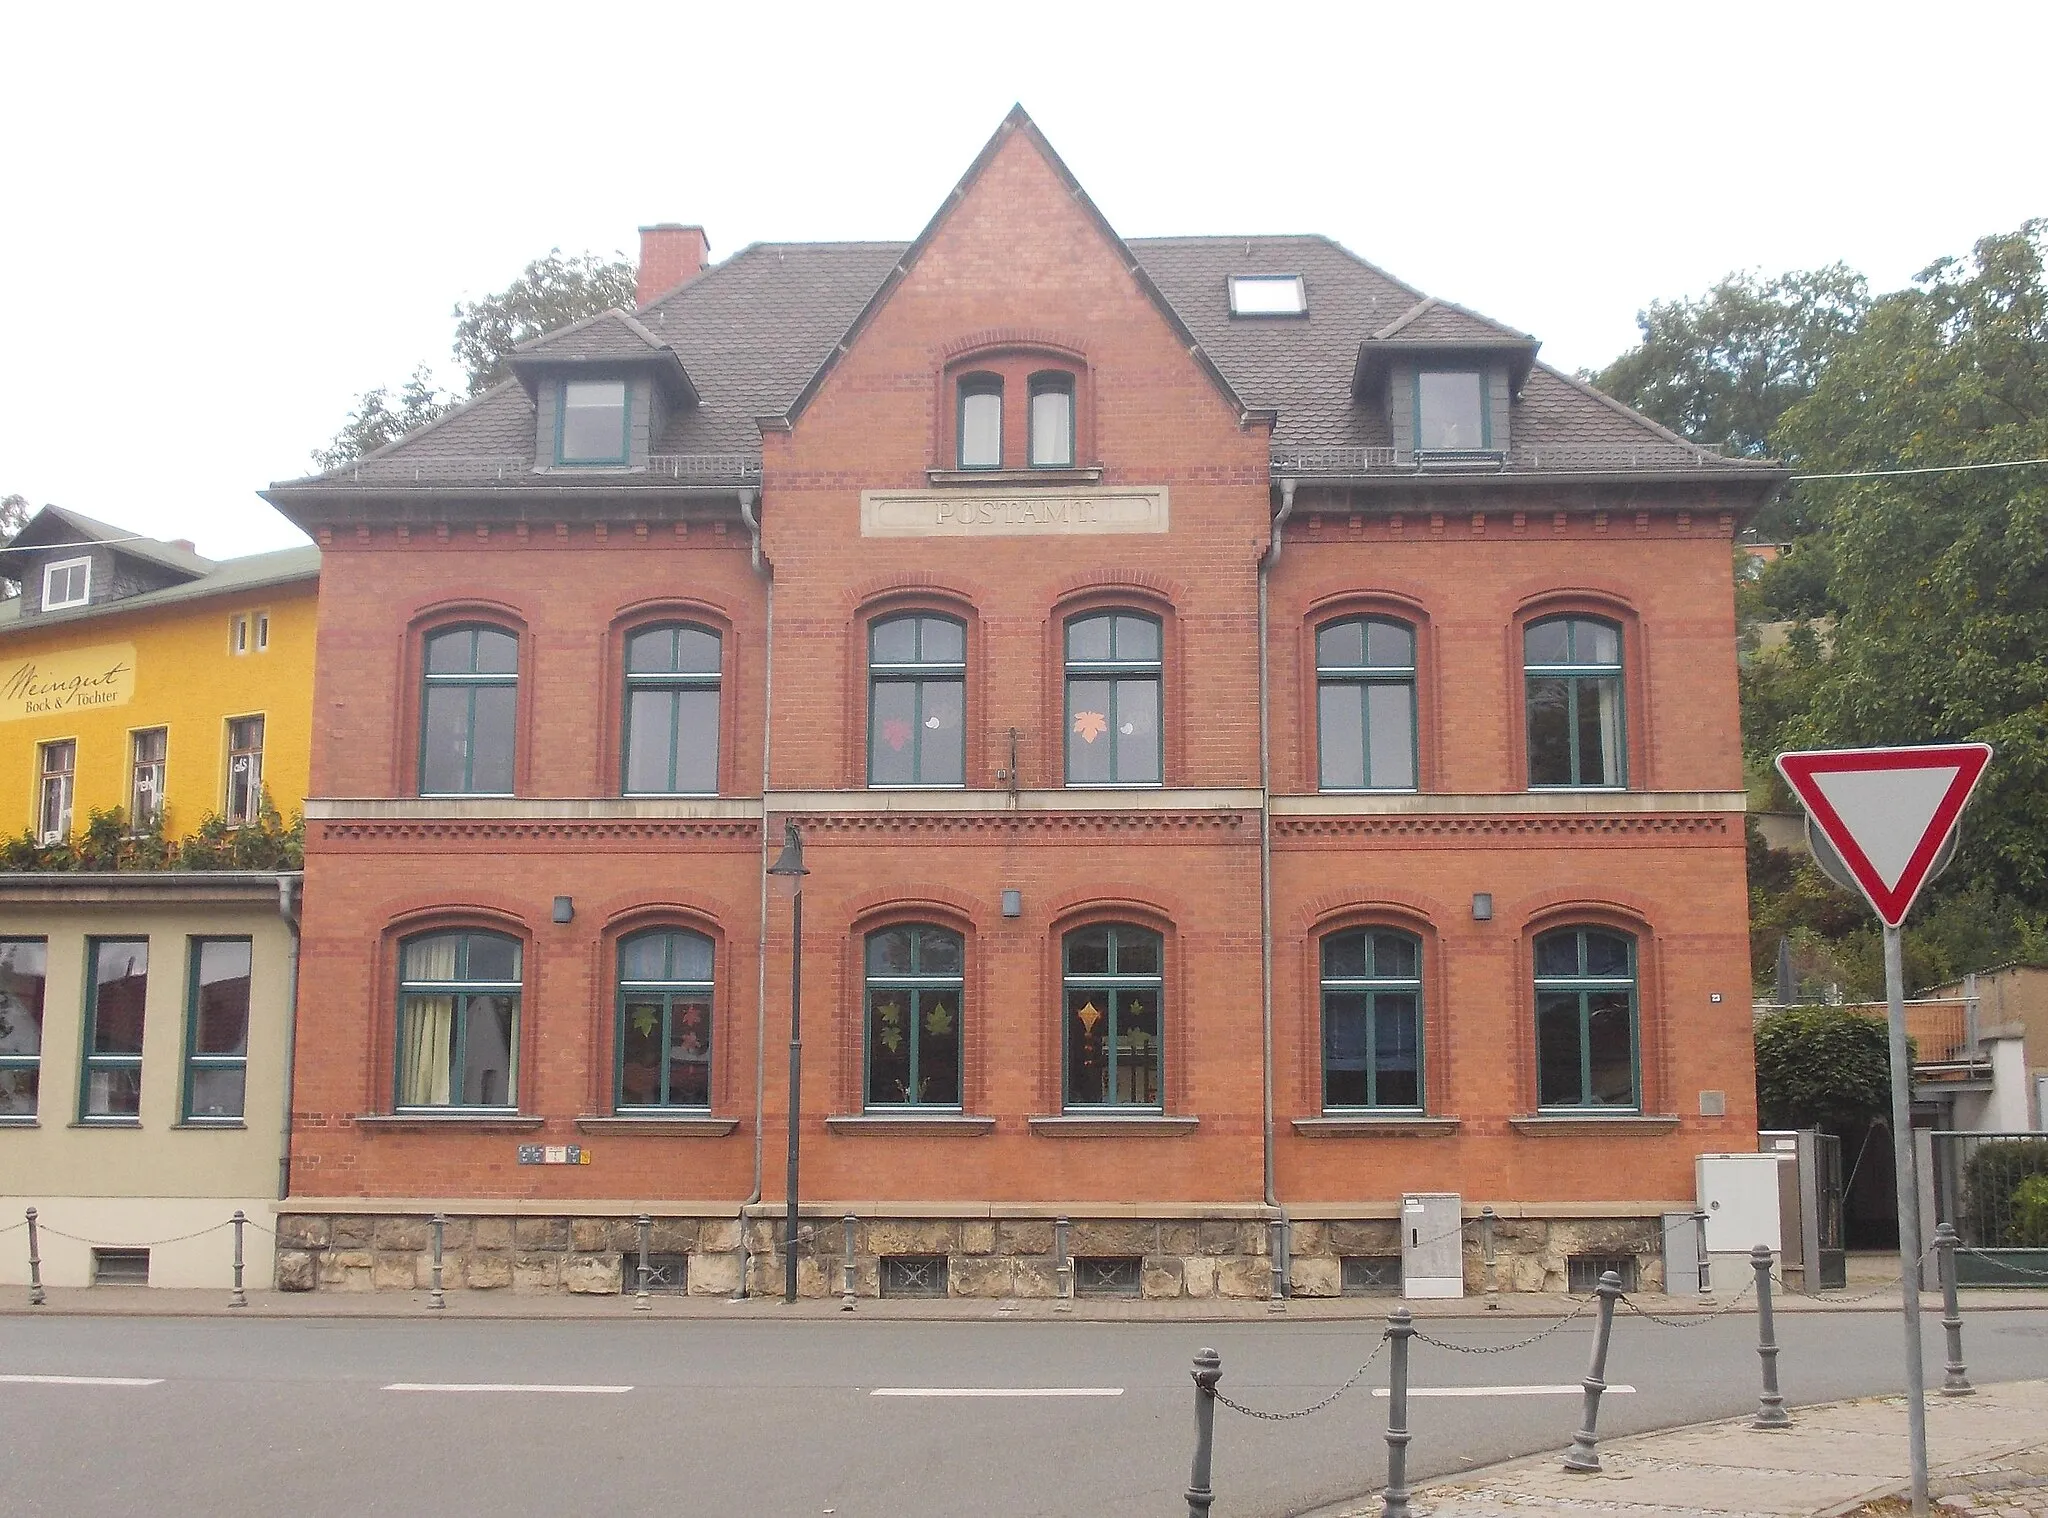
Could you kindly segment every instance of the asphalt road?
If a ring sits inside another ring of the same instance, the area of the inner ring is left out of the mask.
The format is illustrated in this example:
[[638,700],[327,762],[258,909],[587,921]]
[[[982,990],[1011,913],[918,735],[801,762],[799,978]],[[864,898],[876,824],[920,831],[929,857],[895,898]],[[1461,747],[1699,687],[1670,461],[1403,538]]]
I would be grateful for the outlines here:
[[[0,1513],[199,1515],[629,1515],[644,1512],[746,1518],[956,1518],[960,1515],[1181,1515],[1192,1442],[1191,1354],[1206,1344],[1223,1353],[1225,1392],[1271,1410],[1305,1406],[1345,1380],[1378,1340],[1378,1325],[1273,1321],[1236,1324],[1102,1323],[272,1320],[0,1317]],[[1218,1409],[1216,1518],[1278,1518],[1376,1489],[1384,1469],[1384,1356],[1353,1392],[1308,1419],[1272,1424]],[[1610,1383],[1600,1430],[1612,1434],[1739,1414],[1756,1404],[1755,1318],[1739,1314],[1683,1330],[1620,1317],[1607,1370]],[[1410,1473],[1424,1478],[1568,1443],[1580,1409],[1576,1394],[1417,1399]],[[1901,1389],[1898,1317],[1862,1312],[1781,1317],[1783,1389],[1793,1404]],[[1586,1318],[1513,1353],[1468,1355],[1416,1344],[1413,1385],[1436,1388],[1575,1383],[1585,1370],[1591,1330]],[[2048,1367],[2048,1312],[1973,1313],[1966,1336],[1972,1376],[1984,1381],[2040,1376]],[[1424,1319],[1430,1334],[1472,1347],[1511,1343],[1541,1323]],[[1037,1396],[875,1395],[877,1391],[1057,1391]],[[146,1386],[21,1380],[36,1376],[153,1380]],[[1939,1320],[1929,1322],[1926,1365],[1939,1385]],[[455,1390],[485,1383],[545,1390]]]

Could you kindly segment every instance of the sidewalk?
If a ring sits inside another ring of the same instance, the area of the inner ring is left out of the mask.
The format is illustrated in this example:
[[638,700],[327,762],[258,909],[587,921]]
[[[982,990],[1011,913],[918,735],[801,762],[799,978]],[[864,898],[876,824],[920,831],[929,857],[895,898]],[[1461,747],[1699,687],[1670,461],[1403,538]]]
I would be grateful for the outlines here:
[[[296,1293],[250,1288],[247,1309],[229,1308],[229,1290],[130,1287],[48,1288],[46,1305],[31,1307],[27,1286],[0,1286],[0,1315],[374,1319],[403,1318],[573,1320],[666,1318],[736,1320],[1118,1321],[1205,1322],[1301,1321],[1381,1324],[1401,1300],[1388,1295],[1285,1300],[1083,1298],[1076,1300],[970,1298],[912,1299],[858,1298],[854,1312],[843,1312],[841,1298],[807,1298],[785,1305],[778,1296],[749,1297],[652,1295],[649,1312],[635,1312],[633,1295],[522,1293],[506,1290],[449,1290],[444,1311],[430,1310],[425,1290],[370,1292],[329,1291]],[[1459,1300],[1418,1300],[1405,1303],[1415,1318],[1505,1322],[1562,1317],[1585,1300],[1556,1293],[1503,1293],[1492,1311],[1478,1295]],[[1895,1290],[1815,1299],[1783,1291],[1773,1297],[1777,1314],[1856,1312],[1899,1313],[1902,1296]],[[1961,1292],[1962,1311],[2048,1309],[2048,1290],[1994,1289]],[[1630,1298],[1646,1311],[1669,1318],[1719,1311],[1728,1301],[1646,1292]],[[1730,1308],[1734,1316],[1754,1316],[1754,1302],[1746,1295]],[[1923,1311],[1939,1316],[1940,1295],[1922,1293]]]
[[[1412,1506],[1418,1518],[1525,1518],[1600,1514],[1602,1518],[1844,1518],[1892,1518],[1910,1511],[1900,1496],[1909,1478],[1904,1399],[1890,1396],[1795,1409],[1789,1431],[1753,1431],[1743,1419],[1601,1441],[1602,1473],[1577,1476],[1562,1469],[1559,1452],[1518,1460],[1415,1491]],[[2048,1514],[2048,1380],[1979,1387],[1972,1398],[1927,1398],[1934,1513],[2040,1518]],[[1381,1510],[1378,1498],[1332,1510],[1329,1518],[1368,1518]]]

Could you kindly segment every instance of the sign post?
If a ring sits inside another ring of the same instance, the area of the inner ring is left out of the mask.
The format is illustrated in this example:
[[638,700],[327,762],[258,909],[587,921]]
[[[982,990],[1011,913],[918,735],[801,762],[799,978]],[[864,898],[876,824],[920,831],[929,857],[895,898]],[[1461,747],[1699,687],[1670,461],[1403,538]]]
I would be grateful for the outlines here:
[[1913,1515],[1924,1518],[1928,1511],[1928,1471],[1918,1269],[1923,1248],[1910,1117],[1911,1067],[1905,1024],[1901,926],[1920,890],[1949,862],[1959,815],[1993,754],[1986,744],[1783,753],[1776,766],[1807,811],[1809,838],[1817,864],[1836,882],[1863,895],[1883,924],[1894,1148],[1906,1355],[1906,1384]]

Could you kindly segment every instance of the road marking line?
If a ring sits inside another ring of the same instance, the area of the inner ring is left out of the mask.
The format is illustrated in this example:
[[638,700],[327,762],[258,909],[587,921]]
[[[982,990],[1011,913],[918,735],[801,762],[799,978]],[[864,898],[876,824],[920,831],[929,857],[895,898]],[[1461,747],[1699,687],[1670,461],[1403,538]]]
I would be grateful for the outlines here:
[[[1522,1396],[1575,1395],[1585,1390],[1581,1384],[1538,1384],[1471,1387],[1409,1388],[1407,1394],[1410,1398],[1448,1398]],[[1609,1394],[1633,1394],[1637,1390],[1632,1384],[1608,1385],[1604,1390]],[[1377,1398],[1389,1397],[1387,1388],[1373,1388],[1371,1395]]]
[[1123,1394],[1123,1388],[1027,1388],[930,1387],[926,1388],[875,1388],[869,1395],[879,1397],[959,1398],[1115,1397]]
[[19,1374],[0,1374],[0,1383],[15,1384],[90,1386],[147,1387],[164,1384],[162,1378],[144,1378]]
[[635,1388],[626,1385],[554,1384],[488,1383],[393,1383],[381,1388],[386,1391],[408,1392],[479,1393],[554,1393],[577,1394],[624,1394]]

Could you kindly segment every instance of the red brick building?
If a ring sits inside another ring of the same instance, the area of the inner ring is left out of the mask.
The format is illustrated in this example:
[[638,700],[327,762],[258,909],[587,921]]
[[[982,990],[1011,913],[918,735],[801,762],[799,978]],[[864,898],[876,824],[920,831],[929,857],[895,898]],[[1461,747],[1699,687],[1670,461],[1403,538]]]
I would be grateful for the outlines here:
[[1509,1285],[1559,1284],[1573,1256],[1658,1258],[1657,1213],[1690,1206],[1692,1156],[1754,1143],[1731,539],[1783,474],[1705,453],[1535,360],[1535,340],[1414,290],[1319,237],[1120,240],[1019,110],[913,244],[755,245],[711,267],[697,228],[645,232],[640,303],[529,343],[508,383],[358,465],[269,492],[325,549],[293,1145],[279,1272],[289,1287],[413,1284],[432,1211],[448,1214],[449,1284],[617,1289],[636,1214],[650,1213],[663,1270],[700,1293],[779,1284],[792,916],[764,873],[794,822],[804,845],[803,1290],[837,1291],[847,1211],[858,1288],[1040,1296],[1077,1286],[1165,1295],[1332,1293],[1385,1272],[1403,1192],[1445,1191],[1508,1216]]

